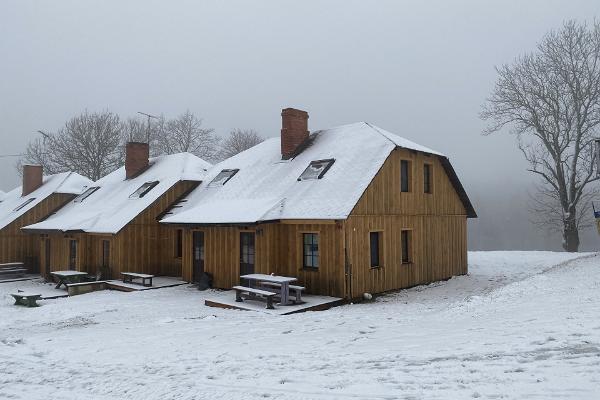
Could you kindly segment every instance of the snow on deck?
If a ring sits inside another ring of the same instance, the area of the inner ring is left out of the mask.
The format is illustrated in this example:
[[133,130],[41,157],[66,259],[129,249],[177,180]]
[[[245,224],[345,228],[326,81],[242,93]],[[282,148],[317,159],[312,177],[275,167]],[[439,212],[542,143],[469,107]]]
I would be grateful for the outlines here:
[[142,286],[142,279],[137,279],[133,282],[137,283],[126,283],[121,280],[112,280],[106,281],[109,285],[126,289],[130,291],[139,291],[162,288],[177,286],[186,284],[188,283],[180,278],[174,277],[161,276],[159,277],[154,277],[152,281],[152,286]]
[[188,285],[130,293],[103,291],[67,298],[40,301],[41,308],[15,307],[9,294],[20,282],[0,284],[0,398],[25,399],[231,399],[471,399],[595,399],[600,389],[600,256],[544,252],[469,252],[470,275],[378,297],[375,302],[341,306],[324,311],[277,317],[263,313],[205,307],[203,302],[219,293],[211,290],[202,292]]
[[287,315],[308,310],[322,307],[326,308],[341,304],[340,301],[343,299],[328,296],[308,295],[302,295],[303,304],[293,304],[282,306],[274,302],[274,309],[266,309],[266,303],[259,300],[245,300],[242,302],[235,302],[236,295],[234,290],[215,293],[205,300],[205,305],[215,307],[230,308],[251,311],[261,312],[274,315]]

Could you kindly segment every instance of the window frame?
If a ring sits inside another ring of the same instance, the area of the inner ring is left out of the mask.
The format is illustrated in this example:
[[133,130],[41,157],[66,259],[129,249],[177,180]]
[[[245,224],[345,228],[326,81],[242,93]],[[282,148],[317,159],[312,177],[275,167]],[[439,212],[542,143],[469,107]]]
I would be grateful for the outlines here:
[[[308,181],[322,179],[323,177],[328,171],[335,162],[335,158],[330,158],[328,159],[314,160],[310,162],[308,166],[304,169],[300,176],[297,179],[297,181]],[[302,177],[311,166],[317,163],[326,163],[326,164],[322,171],[320,172],[316,178],[302,178]]]
[[108,239],[103,239],[102,242],[102,268],[110,268],[110,240]]
[[100,189],[100,186],[94,186],[87,188],[84,192],[78,195],[73,201],[75,203],[80,203],[82,202],[94,193],[99,189]]
[[[129,196],[130,199],[135,199],[142,198],[147,194],[155,187],[161,182],[158,181],[148,181],[144,183],[137,189],[132,193]],[[148,185],[146,189],[142,190],[146,185]],[[139,192],[140,192],[137,196],[135,194]]]
[[[412,161],[407,159],[400,159],[400,193],[408,193],[412,192],[412,183],[413,179],[412,174]],[[406,165],[406,179],[404,176],[404,165]],[[404,185],[406,181],[406,191]]]
[[412,229],[402,229],[401,232],[401,264],[412,264],[413,260],[412,253]]
[[175,258],[177,259],[181,259],[183,255],[183,229],[178,229],[176,230],[175,243]]
[[433,194],[433,165],[430,163],[424,163],[423,166],[423,192],[426,194]]
[[33,197],[31,198],[29,198],[19,205],[12,211],[15,212],[19,211],[31,203],[37,198]]
[[[384,230],[373,230],[369,232],[369,264],[371,269],[378,269],[384,267],[384,261],[383,257],[384,253],[383,244],[383,236]],[[374,263],[373,250],[373,235],[376,235],[377,239],[377,258],[376,263]]]
[[[211,181],[207,186],[208,188],[215,187],[219,187],[223,186],[231,180],[239,171],[239,169],[222,169]],[[227,173],[231,173],[223,183],[221,184],[218,183],[217,178],[222,175],[220,174]]]
[[[302,269],[307,270],[314,271],[318,271],[320,267],[320,258],[321,258],[319,245],[320,241],[320,232],[316,231],[306,231],[300,233],[301,243],[301,252],[300,252],[302,259],[301,263]],[[306,244],[305,239],[308,235],[316,237],[316,247],[317,245],[316,255],[314,254],[308,255],[306,251],[307,246],[312,246],[315,244],[313,240],[310,244]],[[307,265],[307,257],[311,258],[312,265]],[[316,259],[316,266],[313,264]]]
[[69,255],[68,264],[69,270],[77,271],[78,241],[77,239],[69,239]]

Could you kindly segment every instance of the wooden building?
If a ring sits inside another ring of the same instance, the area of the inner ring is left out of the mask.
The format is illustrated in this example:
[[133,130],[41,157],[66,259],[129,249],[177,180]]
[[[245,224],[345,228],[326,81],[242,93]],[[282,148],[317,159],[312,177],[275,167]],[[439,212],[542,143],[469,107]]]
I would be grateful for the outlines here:
[[364,122],[308,133],[307,112],[293,109],[283,109],[281,137],[271,139],[216,165],[207,173],[205,181],[162,219],[163,223],[183,231],[183,278],[193,282],[205,272],[212,275],[215,288],[229,288],[239,283],[241,274],[253,272],[293,276],[311,293],[354,299],[365,293],[378,293],[427,283],[467,273],[467,219],[477,216],[447,156],[407,140],[370,124]]
[[0,196],[0,263],[15,262],[23,262],[31,272],[39,271],[40,250],[38,240],[22,232],[21,228],[27,225],[40,222],[79,194],[91,181],[74,172],[69,172],[46,176],[44,178],[42,167],[37,165],[24,165],[23,170],[23,185],[7,193]]
[[157,222],[165,211],[199,184],[210,164],[189,153],[182,153],[157,157],[149,159],[149,149],[147,143],[127,143],[125,166],[91,184],[86,191],[63,207],[45,221],[27,226],[23,230],[36,237],[41,257],[41,266],[43,274],[58,270],[75,270],[93,273],[101,272],[104,278],[120,278],[120,272],[133,272],[172,276],[181,276],[182,237],[177,231]]

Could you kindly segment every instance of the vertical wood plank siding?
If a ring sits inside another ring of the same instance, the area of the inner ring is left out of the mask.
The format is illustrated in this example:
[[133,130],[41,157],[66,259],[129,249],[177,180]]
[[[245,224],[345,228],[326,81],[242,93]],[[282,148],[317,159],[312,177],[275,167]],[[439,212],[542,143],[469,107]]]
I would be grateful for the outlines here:
[[[467,238],[466,211],[437,157],[398,148],[392,153],[363,194],[346,221],[324,221],[320,223],[271,223],[247,227],[200,227],[185,230],[183,240],[183,279],[192,280],[192,230],[204,231],[205,251],[205,271],[213,275],[215,288],[228,288],[239,283],[239,232],[248,230],[256,232],[256,259],[255,272],[260,273],[272,273],[298,277],[300,284],[306,286],[308,293],[345,297],[359,297],[365,292],[376,293],[413,286],[467,273]],[[316,270],[303,270],[302,265],[302,232],[319,232],[320,267]],[[371,231],[383,231],[382,268],[370,269],[369,235]],[[400,160],[410,160],[411,191],[405,194],[400,191]],[[411,264],[401,264],[401,230],[411,230]],[[431,194],[424,193],[424,164],[431,165]],[[346,251],[352,273],[349,283],[345,273]]]
[[29,269],[37,271],[39,267],[40,253],[40,248],[38,244],[39,239],[34,235],[27,234],[21,231],[22,227],[39,222],[55,211],[69,201],[74,198],[73,194],[54,193],[52,194],[4,228],[0,230],[0,262],[26,262]]
[[[360,297],[364,292],[377,293],[436,281],[467,273],[467,236],[466,211],[437,157],[402,149],[392,153],[360,199],[346,223],[346,231],[349,262],[352,266],[351,297]],[[370,267],[368,235],[370,231],[383,231],[383,242],[382,267],[374,269]],[[400,160],[408,160],[412,170],[410,192],[400,192]],[[406,265],[401,262],[401,230],[411,230],[411,262]],[[431,194],[424,193],[424,164],[432,165]]]
[[182,263],[181,258],[176,258],[176,241],[177,233],[175,228],[158,223],[157,217],[167,209],[182,195],[194,187],[198,183],[190,181],[179,181],[115,235],[104,235],[83,233],[63,234],[57,233],[45,235],[38,239],[38,245],[41,250],[41,259],[45,260],[45,240],[51,239],[51,252],[50,271],[68,269],[69,242],[72,238],[78,240],[77,269],[91,273],[97,272],[102,264],[102,240],[110,240],[110,259],[109,264],[113,278],[120,278],[120,272],[126,271],[178,277],[182,275],[181,267]]
[[[204,231],[205,255],[205,272],[213,275],[213,285],[218,288],[230,288],[239,283],[240,269],[240,245],[239,240],[240,232],[255,232],[255,273],[274,274],[298,277],[298,283],[304,285],[309,293],[327,293],[341,297],[343,293],[344,271],[338,267],[343,264],[343,224],[286,224],[274,223],[248,227],[208,227],[185,230],[183,238],[184,247],[183,256],[183,279],[191,282],[193,272],[192,231]],[[303,269],[302,258],[302,236],[304,232],[319,232],[319,250],[320,266],[317,271]]]

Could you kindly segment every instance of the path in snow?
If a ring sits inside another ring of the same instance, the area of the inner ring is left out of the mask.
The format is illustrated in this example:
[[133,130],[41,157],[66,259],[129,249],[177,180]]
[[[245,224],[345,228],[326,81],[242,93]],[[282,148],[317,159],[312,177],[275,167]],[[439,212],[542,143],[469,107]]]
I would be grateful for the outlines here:
[[135,293],[99,292],[70,298],[42,301],[43,307],[32,309],[14,307],[7,293],[28,286],[21,283],[0,284],[0,398],[31,399],[239,399],[304,399],[371,398],[375,399],[524,398],[593,399],[600,393],[600,257],[593,254],[583,255],[542,252],[470,252],[470,275],[381,297],[374,303],[349,305],[322,312],[313,312],[283,317],[256,313],[209,308],[202,305],[207,294],[186,286]]

